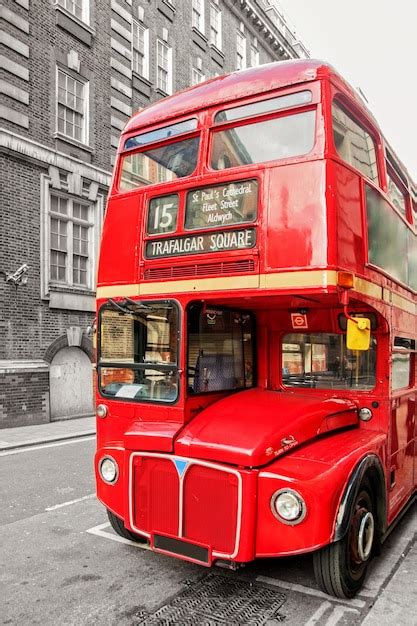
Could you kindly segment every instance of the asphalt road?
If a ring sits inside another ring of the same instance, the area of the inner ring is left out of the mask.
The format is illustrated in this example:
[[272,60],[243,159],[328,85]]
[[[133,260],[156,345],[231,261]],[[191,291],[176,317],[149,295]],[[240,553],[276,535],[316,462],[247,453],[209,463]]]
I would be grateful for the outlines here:
[[256,562],[236,573],[216,568],[210,570],[151,552],[142,546],[128,542],[115,535],[109,527],[104,509],[94,498],[93,464],[94,442],[91,438],[33,448],[28,448],[0,454],[0,516],[1,533],[0,554],[0,623],[23,626],[27,624],[60,625],[120,625],[141,624],[150,626],[174,624],[180,626],[204,624],[266,624],[270,626],[283,622],[294,625],[355,625],[361,623],[378,594],[397,566],[414,533],[415,508],[386,543],[382,556],[372,562],[367,583],[361,595],[351,601],[340,601],[321,594],[314,581],[311,557]]

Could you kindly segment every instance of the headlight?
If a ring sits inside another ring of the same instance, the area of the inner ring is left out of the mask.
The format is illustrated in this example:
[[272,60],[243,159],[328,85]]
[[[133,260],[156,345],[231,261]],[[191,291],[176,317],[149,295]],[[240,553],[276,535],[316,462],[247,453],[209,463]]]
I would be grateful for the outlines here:
[[107,406],[103,404],[100,404],[97,406],[96,413],[99,418],[104,418],[107,416],[108,410]]
[[367,422],[367,421],[371,420],[372,416],[373,415],[371,410],[368,408],[364,407],[359,410],[359,418],[363,421]]
[[119,471],[118,470],[118,466],[116,462],[113,458],[109,457],[104,457],[99,464],[99,472],[104,482],[111,484],[115,483],[117,480]]
[[289,489],[281,489],[273,494],[270,505],[273,515],[282,522],[288,524],[298,524],[303,520],[306,514],[306,506],[304,500],[296,491]]

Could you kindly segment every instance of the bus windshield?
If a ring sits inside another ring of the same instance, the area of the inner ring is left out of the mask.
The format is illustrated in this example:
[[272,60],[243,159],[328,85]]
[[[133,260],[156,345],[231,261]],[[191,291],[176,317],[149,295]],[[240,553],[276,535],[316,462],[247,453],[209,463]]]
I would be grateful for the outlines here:
[[173,303],[143,303],[130,301],[123,303],[111,302],[101,310],[99,328],[99,350],[98,373],[100,391],[104,396],[141,401],[172,402],[178,398],[178,373],[177,362],[178,340],[178,309]]
[[122,156],[119,184],[119,190],[123,192],[144,186],[169,181],[188,176],[196,169],[199,144],[199,137],[193,137],[151,149]]
[[284,335],[282,342],[282,379],[285,387],[305,387],[323,389],[352,389],[361,390],[372,389],[375,385],[376,345],[376,339],[372,336],[370,350],[362,352],[348,350],[346,346],[346,334],[338,334],[321,333],[313,334],[293,334]]

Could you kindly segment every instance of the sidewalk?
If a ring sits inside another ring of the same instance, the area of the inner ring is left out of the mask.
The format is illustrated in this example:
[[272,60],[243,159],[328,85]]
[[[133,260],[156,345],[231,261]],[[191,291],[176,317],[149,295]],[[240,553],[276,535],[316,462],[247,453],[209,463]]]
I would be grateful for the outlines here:
[[414,516],[414,536],[409,547],[405,552],[402,560],[398,568],[382,591],[363,621],[361,626],[393,626],[417,626],[417,616],[415,603],[417,591],[417,508],[415,504],[406,515]]
[[96,431],[95,426],[95,415],[87,417],[65,420],[38,425],[26,426],[4,429],[0,429],[0,451],[55,441],[70,439],[82,436],[94,435]]

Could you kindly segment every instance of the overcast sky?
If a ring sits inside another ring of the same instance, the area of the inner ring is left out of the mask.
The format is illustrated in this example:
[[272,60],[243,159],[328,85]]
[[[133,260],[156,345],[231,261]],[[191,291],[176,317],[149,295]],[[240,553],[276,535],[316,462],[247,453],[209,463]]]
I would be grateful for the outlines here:
[[417,0],[350,0],[343,2],[336,0],[279,0],[279,4],[299,38],[310,51],[311,57],[329,61],[355,87],[360,87],[368,101],[368,105],[378,121],[384,135],[408,170],[412,178],[417,182]]

